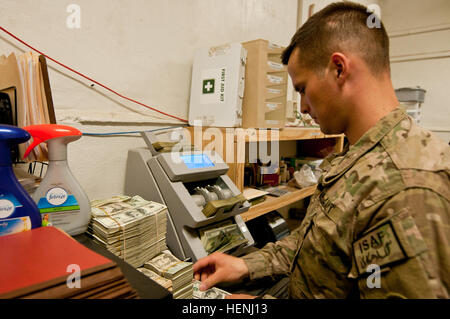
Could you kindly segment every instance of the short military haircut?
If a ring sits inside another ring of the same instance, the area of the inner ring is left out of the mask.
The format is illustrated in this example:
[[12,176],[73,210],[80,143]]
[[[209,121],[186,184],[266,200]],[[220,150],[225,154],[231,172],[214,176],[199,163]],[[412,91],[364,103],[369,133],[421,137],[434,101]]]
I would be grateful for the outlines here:
[[328,63],[331,56],[334,52],[351,53],[357,54],[367,65],[374,75],[382,74],[386,72],[390,72],[389,59],[389,39],[383,24],[377,17],[378,21],[373,19],[372,12],[368,11],[365,6],[356,3],[344,1],[344,2],[332,3],[310,17],[298,30],[292,38],[290,45],[282,52],[282,61],[286,66],[294,49],[298,47],[300,49],[301,65],[309,68],[317,72],[324,70]]

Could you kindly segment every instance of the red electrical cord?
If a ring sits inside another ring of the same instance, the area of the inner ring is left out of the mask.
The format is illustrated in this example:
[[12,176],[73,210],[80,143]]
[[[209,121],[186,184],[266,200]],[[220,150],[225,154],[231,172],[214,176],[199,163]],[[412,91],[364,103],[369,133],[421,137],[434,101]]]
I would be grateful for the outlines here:
[[96,84],[117,95],[122,98],[138,104],[145,107],[162,114],[176,119],[183,122],[188,122],[187,120],[171,115],[156,109],[145,104],[135,100],[127,97],[98,82],[79,72],[61,63],[36,49],[19,38],[2,27],[0,25],[0,29],[12,37],[26,46],[42,55],[61,66],[79,75]]

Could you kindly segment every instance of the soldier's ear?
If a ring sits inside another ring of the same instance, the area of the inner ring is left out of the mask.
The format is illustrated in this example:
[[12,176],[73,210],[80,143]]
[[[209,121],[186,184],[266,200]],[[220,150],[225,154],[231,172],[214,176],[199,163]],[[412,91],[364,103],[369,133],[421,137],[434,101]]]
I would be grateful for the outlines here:
[[338,84],[342,85],[345,81],[347,79],[348,73],[349,61],[347,57],[343,54],[339,52],[336,52],[331,55],[328,67],[333,77]]

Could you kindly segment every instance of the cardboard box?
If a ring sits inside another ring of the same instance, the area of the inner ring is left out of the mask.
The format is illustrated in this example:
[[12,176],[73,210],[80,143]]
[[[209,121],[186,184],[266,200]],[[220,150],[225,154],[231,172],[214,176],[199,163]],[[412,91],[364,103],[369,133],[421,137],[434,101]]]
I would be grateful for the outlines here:
[[287,68],[281,62],[281,54],[284,48],[262,39],[259,39],[242,43],[243,47],[247,50],[247,63],[245,73],[245,88],[243,102],[243,109],[242,126],[245,128],[283,128],[285,125],[285,121],[287,94],[287,85],[288,79]]

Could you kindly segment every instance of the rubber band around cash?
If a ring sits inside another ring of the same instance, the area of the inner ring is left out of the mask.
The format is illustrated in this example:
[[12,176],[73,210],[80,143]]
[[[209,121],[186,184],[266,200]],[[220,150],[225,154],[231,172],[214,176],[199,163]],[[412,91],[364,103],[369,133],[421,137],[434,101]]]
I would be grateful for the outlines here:
[[[122,231],[123,237],[123,260],[126,261],[126,242],[125,229],[123,225],[122,225],[112,216],[102,207],[97,207],[105,213],[106,217],[110,218],[112,220],[119,226]],[[159,242],[158,237],[159,239],[158,220],[158,216],[159,212],[157,212],[153,215],[155,215],[155,220],[156,236],[156,240],[154,244],[157,245]],[[178,264],[179,262],[174,265],[169,267],[165,270],[164,269],[163,274],[169,269],[174,266]],[[140,207],[144,207],[150,203],[148,203],[138,207]],[[137,207],[134,208],[134,209],[130,209],[132,210],[136,209]],[[119,239],[120,241],[120,236]],[[179,261],[182,262],[184,261]]]
[[162,269],[161,276],[164,276],[168,270],[174,267],[179,264],[184,262],[185,261],[181,260],[179,261],[163,270]]
[[[115,219],[110,215],[109,214],[106,210],[101,207],[97,207],[101,210],[107,215],[105,216],[109,218],[112,220],[119,226],[122,231],[123,237],[123,260],[126,261],[126,244],[125,228]],[[120,236],[119,239],[120,241]]]
[[155,215],[155,220],[156,236],[156,241],[157,243],[159,238],[158,225],[158,212],[156,212]]

